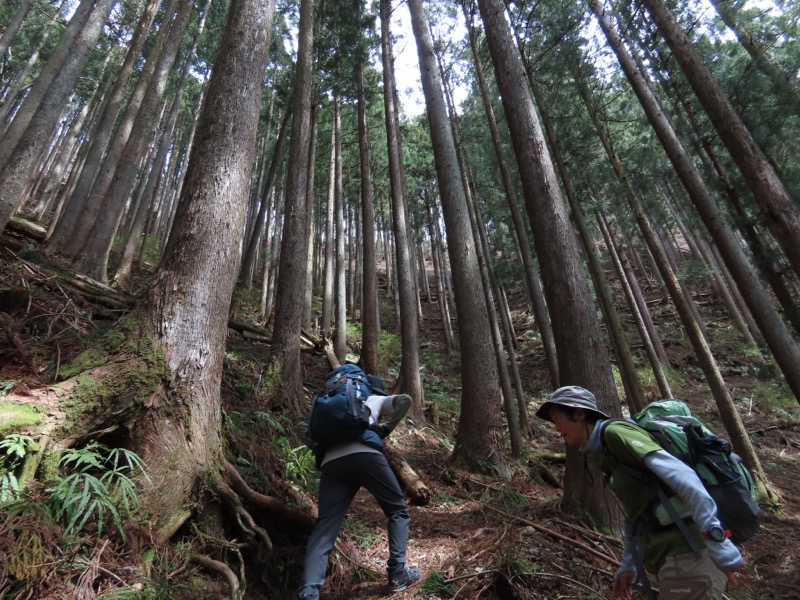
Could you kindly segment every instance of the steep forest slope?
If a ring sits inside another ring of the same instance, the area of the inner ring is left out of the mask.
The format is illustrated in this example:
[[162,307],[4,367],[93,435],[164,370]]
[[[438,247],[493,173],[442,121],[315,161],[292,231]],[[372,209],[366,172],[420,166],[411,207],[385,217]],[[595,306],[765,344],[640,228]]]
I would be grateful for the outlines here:
[[[606,598],[621,546],[617,539],[560,510],[561,439],[535,419],[521,459],[514,461],[511,481],[495,480],[456,468],[449,461],[457,414],[460,376],[457,358],[443,352],[436,305],[423,303],[422,367],[428,423],[404,422],[390,440],[433,493],[427,506],[413,506],[409,559],[422,568],[423,581],[393,598],[517,598],[521,599]],[[120,511],[121,528],[109,511],[89,511],[87,519],[71,519],[74,513],[53,511],[58,482],[48,489],[33,486],[17,504],[6,505],[0,514],[0,597],[9,599],[116,598],[229,598],[232,572],[241,585],[238,598],[292,598],[299,579],[306,533],[285,525],[267,512],[252,513],[272,539],[272,554],[255,553],[246,539],[234,539],[223,530],[215,537],[196,528],[181,529],[167,545],[155,544],[147,525]],[[34,249],[0,250],[0,435],[26,432],[26,423],[48,406],[37,392],[58,379],[64,364],[121,317],[135,300],[84,279],[76,279]],[[761,532],[744,546],[747,562],[729,599],[800,599],[797,582],[800,530],[800,410],[769,362],[744,351],[723,310],[709,294],[698,288],[695,297],[707,321],[725,377],[771,481],[786,503],[782,515],[767,515]],[[270,390],[263,369],[270,348],[261,334],[243,328],[231,329],[222,388],[228,455],[253,489],[313,515],[316,474],[310,454],[293,439],[290,422],[270,407]],[[323,599],[386,597],[385,577],[386,539],[383,514],[370,496],[362,491],[357,497],[332,557]],[[648,300],[670,356],[674,394],[685,400],[717,431],[721,431],[712,402],[671,309],[656,289],[649,289]],[[514,302],[513,316],[530,409],[542,402],[549,392],[547,372],[529,314],[522,302]],[[303,352],[305,386],[310,396],[320,384],[329,367],[319,347]],[[381,344],[383,374],[390,388],[397,373],[397,344]],[[5,436],[0,454],[4,478],[11,464],[13,446]],[[384,296],[382,310],[383,329],[393,329],[393,303]],[[30,398],[33,409],[3,401],[10,395]],[[50,478],[62,482],[71,470],[63,469]],[[655,397],[655,385],[645,380],[649,397]]]

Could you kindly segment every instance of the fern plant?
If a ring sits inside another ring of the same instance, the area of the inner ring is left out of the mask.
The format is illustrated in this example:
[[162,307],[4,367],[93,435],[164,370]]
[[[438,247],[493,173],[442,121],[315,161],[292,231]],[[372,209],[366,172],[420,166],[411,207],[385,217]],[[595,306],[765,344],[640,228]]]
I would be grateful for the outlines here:
[[20,434],[11,434],[4,437],[0,442],[0,507],[16,499],[19,492],[19,484],[15,472],[20,465],[26,453],[26,449],[33,443],[33,439],[29,436]]
[[133,452],[119,448],[110,449],[96,441],[84,447],[65,451],[60,461],[61,466],[72,471],[69,475],[59,480],[56,485],[48,489],[55,519],[67,521],[65,535],[80,533],[92,517],[98,523],[98,534],[102,533],[103,526],[110,517],[122,538],[126,537],[122,521],[122,517],[132,517],[138,507],[138,494],[132,478],[138,473],[149,481],[143,460]]

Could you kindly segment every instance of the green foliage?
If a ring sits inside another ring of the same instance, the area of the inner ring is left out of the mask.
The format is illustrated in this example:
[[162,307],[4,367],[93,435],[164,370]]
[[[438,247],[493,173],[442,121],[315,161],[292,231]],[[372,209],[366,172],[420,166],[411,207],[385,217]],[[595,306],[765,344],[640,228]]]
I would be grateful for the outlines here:
[[260,411],[255,413],[255,419],[258,424],[266,427],[276,433],[281,434],[286,434],[286,429],[282,423],[273,417],[270,413]]
[[83,448],[66,450],[60,461],[60,466],[73,472],[46,490],[50,495],[50,502],[56,519],[67,523],[65,535],[79,534],[92,517],[97,521],[99,535],[107,519],[111,518],[124,540],[125,534],[122,517],[132,517],[138,506],[138,494],[132,478],[138,473],[148,479],[143,461],[133,452],[118,448],[111,449],[97,442],[93,442]]
[[503,509],[510,512],[518,511],[528,504],[528,498],[513,488],[503,486],[499,492],[495,493],[490,489],[483,498],[484,503],[490,503]]
[[0,442],[0,507],[16,499],[19,491],[19,485],[15,472],[20,465],[26,453],[26,449],[33,444],[33,440],[30,436],[17,434],[12,434],[3,438]]
[[273,443],[278,447],[281,452],[281,458],[285,464],[285,474],[286,478],[297,483],[305,488],[308,486],[309,481],[315,473],[315,460],[312,451],[307,447],[303,445],[293,448],[285,437],[280,437]]
[[402,357],[402,347],[399,335],[383,330],[378,334],[378,354],[381,364],[388,368],[389,365],[399,365]]
[[446,583],[446,580],[442,572],[434,571],[428,574],[420,585],[420,592],[427,595],[438,595],[453,596],[457,591],[457,586],[453,583]]
[[352,518],[348,518],[343,522],[342,530],[355,539],[358,547],[363,549],[370,548],[382,542],[382,536],[373,530],[366,524],[358,520]]
[[443,504],[449,506],[458,506],[463,504],[463,499],[456,496],[453,496],[444,492],[439,491],[437,494],[439,501]]
[[511,576],[517,576],[529,574],[535,574],[544,570],[543,566],[536,564],[532,564],[528,562],[518,554],[518,548],[510,547],[497,562],[492,565],[492,568],[505,573]]
[[761,412],[773,412],[777,415],[787,419],[794,419],[800,417],[800,406],[787,385],[783,383],[763,383],[751,388],[748,393],[738,405],[740,412],[750,413],[755,405]]

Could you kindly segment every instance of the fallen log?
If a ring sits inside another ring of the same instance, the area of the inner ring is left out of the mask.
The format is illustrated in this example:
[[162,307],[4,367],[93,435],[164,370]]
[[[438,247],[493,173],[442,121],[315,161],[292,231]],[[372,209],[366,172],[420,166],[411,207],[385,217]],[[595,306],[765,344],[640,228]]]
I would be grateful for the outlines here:
[[415,506],[423,506],[428,505],[433,495],[432,492],[405,460],[395,449],[386,443],[385,454],[390,466],[396,475],[401,485],[404,489]]
[[10,231],[41,242],[47,237],[47,229],[44,227],[22,218],[16,216],[10,218],[6,228]]

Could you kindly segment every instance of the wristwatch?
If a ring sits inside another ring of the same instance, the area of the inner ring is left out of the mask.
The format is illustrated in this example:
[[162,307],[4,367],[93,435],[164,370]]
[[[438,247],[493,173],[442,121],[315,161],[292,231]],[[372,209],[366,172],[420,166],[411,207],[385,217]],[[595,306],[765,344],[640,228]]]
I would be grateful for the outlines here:
[[721,526],[713,526],[707,531],[703,532],[703,538],[716,542],[723,542],[730,535],[728,531],[724,530]]

